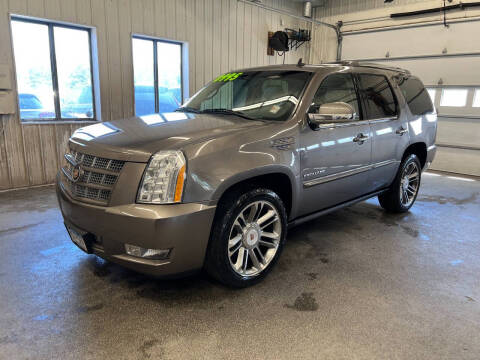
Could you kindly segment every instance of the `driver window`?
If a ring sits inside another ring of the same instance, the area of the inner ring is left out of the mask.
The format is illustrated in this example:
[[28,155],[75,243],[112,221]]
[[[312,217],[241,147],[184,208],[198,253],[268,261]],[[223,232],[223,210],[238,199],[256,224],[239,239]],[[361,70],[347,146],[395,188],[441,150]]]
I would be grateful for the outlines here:
[[354,84],[352,74],[337,73],[329,76],[322,82],[315,95],[309,112],[315,112],[322,104],[337,102],[343,102],[352,106],[355,111],[355,120],[360,120],[360,115],[358,99]]

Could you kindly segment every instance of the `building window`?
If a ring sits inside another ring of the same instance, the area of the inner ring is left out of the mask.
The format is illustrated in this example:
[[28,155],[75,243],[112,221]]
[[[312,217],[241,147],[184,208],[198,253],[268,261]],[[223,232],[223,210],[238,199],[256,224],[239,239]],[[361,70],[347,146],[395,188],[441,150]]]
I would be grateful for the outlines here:
[[476,107],[480,107],[480,89],[475,89],[474,97],[473,101],[473,105],[471,106]]
[[430,97],[433,104],[435,104],[436,90],[435,88],[427,88],[427,91]]
[[468,89],[446,88],[442,90],[440,106],[449,107],[465,107],[467,102]]
[[94,95],[92,66],[91,29],[41,21],[27,20],[22,18],[12,17],[12,33],[19,101],[20,117],[23,121],[41,121],[58,120],[62,121],[83,120],[91,120],[96,119]]
[[134,71],[135,103],[135,111],[137,116],[147,115],[149,114],[174,111],[183,103],[182,74],[182,44],[178,43],[140,37],[133,37],[132,42]]

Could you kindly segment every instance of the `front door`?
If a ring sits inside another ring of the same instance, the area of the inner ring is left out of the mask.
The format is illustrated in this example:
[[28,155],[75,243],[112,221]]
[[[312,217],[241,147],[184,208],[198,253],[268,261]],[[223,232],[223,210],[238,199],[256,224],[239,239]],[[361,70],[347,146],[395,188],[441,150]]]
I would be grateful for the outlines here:
[[359,101],[352,74],[348,73],[336,73],[326,77],[319,86],[312,103],[312,107],[316,108],[323,104],[335,102],[344,102],[350,104],[356,111],[356,117],[351,122],[332,124],[324,124],[315,129],[307,125],[302,129],[300,137],[301,151],[301,179],[303,183],[303,188],[300,215],[304,215],[348,201],[365,194],[368,187],[368,175],[371,163],[372,139],[368,120],[363,120]]

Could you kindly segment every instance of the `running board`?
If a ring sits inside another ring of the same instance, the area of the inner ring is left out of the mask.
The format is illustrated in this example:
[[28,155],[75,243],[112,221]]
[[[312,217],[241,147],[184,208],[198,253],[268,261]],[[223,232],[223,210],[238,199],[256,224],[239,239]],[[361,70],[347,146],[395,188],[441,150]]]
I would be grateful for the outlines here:
[[388,189],[383,189],[363,196],[337,205],[330,208],[324,209],[314,213],[297,218],[288,223],[288,228],[292,228],[299,225],[330,213],[335,211],[352,205],[366,200],[376,196],[388,190]]

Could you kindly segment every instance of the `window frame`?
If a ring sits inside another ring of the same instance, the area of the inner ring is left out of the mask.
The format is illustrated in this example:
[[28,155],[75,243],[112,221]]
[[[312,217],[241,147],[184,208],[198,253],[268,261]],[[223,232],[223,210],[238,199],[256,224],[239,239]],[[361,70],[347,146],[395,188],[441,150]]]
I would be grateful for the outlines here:
[[[398,98],[391,81],[389,77],[382,73],[366,72],[362,71],[358,71],[354,74],[358,89],[358,90],[362,104],[362,106],[364,113],[364,120],[370,121],[389,120],[394,120],[399,119],[401,110],[399,104]],[[395,104],[395,115],[391,116],[376,118],[370,118],[366,99],[364,95],[364,92],[361,86],[361,82],[360,77],[361,75],[374,76],[379,76],[384,78],[388,85],[392,93]]]
[[[22,119],[20,113],[20,103],[17,83],[17,105],[18,115],[21,122],[27,124],[72,123],[76,123],[83,122],[92,123],[100,121],[97,111],[96,79],[94,69],[95,64],[93,57],[93,42],[92,40],[93,32],[91,27],[73,24],[70,24],[43,19],[33,18],[11,14],[9,23],[12,36],[12,53],[14,57],[13,44],[13,34],[11,27],[13,21],[19,21],[29,23],[45,25],[48,27],[48,36],[50,56],[50,61],[52,81],[52,87],[54,99],[55,118],[45,119]],[[62,118],[60,100],[60,95],[58,82],[57,63],[55,45],[54,27],[61,27],[69,29],[86,31],[88,35],[89,45],[89,53],[90,75],[92,94],[92,106],[93,114],[92,118]],[[17,70],[14,63],[15,75],[15,79],[17,76]]]
[[[153,50],[154,84],[155,110],[155,114],[159,114],[159,96],[158,91],[159,87],[158,82],[158,43],[166,43],[178,45],[180,46],[180,83],[181,87],[180,91],[181,95],[181,104],[183,104],[186,98],[185,88],[186,90],[185,81],[185,72],[184,68],[185,54],[184,54],[186,43],[179,41],[155,37],[139,34],[132,34],[131,38],[132,50],[132,59],[134,58],[133,49],[133,40],[135,39],[151,41],[153,42]],[[133,82],[133,91],[134,97],[133,101],[134,107],[134,116],[137,116],[136,110],[135,87],[135,82]],[[133,74],[133,81],[135,78],[135,68],[132,60]]]

